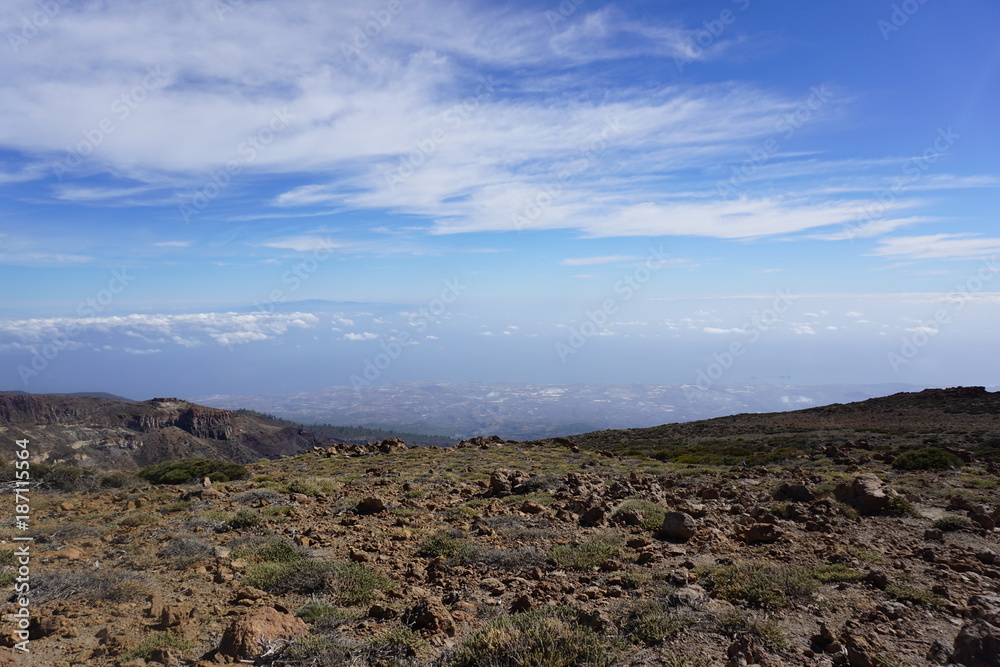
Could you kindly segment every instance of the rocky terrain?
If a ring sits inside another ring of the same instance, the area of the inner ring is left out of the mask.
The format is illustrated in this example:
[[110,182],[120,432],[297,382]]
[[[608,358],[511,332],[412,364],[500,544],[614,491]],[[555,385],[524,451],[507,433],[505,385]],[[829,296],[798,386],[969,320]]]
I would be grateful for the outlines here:
[[161,398],[140,402],[95,396],[37,395],[0,391],[0,448],[5,452],[13,452],[15,440],[26,438],[35,443],[34,460],[50,463],[83,466],[116,466],[131,467],[184,457],[196,456],[242,462],[297,453],[320,443],[318,439],[298,428],[270,419],[206,407],[171,398]]
[[[304,453],[248,465],[248,479],[153,485],[120,474],[112,488],[31,494],[32,608],[30,655],[1,648],[0,665],[76,666],[213,665],[636,665],[700,666],[783,665],[891,667],[1000,664],[1000,488],[993,395],[975,388],[936,394],[910,394],[832,409],[853,413],[852,421],[800,422],[805,443],[766,463],[687,463],[672,459],[712,454],[700,438],[730,438],[713,419],[668,447],[653,447],[647,434],[587,436],[523,443],[477,438],[452,448],[414,448],[394,439],[367,446],[316,447]],[[919,414],[943,399],[953,420],[908,421],[918,438],[893,433],[892,421]],[[742,436],[749,451],[797,422],[784,414]],[[0,580],[13,582],[15,543],[0,544]],[[18,642],[13,617],[3,618],[6,646]],[[885,425],[886,434],[868,430],[863,413]],[[595,447],[601,443],[636,452],[626,455]]]

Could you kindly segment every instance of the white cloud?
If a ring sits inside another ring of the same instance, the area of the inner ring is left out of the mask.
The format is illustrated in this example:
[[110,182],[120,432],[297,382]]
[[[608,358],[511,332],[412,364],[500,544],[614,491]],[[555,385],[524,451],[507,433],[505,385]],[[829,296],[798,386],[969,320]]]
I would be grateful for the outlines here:
[[637,260],[637,257],[624,255],[609,255],[605,256],[578,258],[571,258],[562,260],[560,264],[567,266],[579,266],[600,265],[614,263],[618,263]]
[[343,247],[343,245],[334,241],[329,236],[309,235],[302,235],[259,244],[265,247],[280,249],[287,249],[302,252],[329,251],[334,249]]
[[790,327],[793,333],[797,335],[815,335],[815,331],[810,324],[797,324],[793,323]]
[[703,332],[716,335],[742,333],[746,330],[742,328],[729,328],[703,327]]
[[361,333],[348,333],[343,336],[343,340],[354,341],[363,341],[378,340],[380,335],[369,332],[363,332]]
[[188,348],[200,346],[210,341],[226,346],[276,339],[294,329],[314,328],[320,322],[316,316],[308,313],[227,313],[171,314],[138,314],[84,318],[59,318],[16,320],[0,320],[0,340],[7,339],[35,351],[43,346],[58,342],[61,348],[78,349],[91,345],[94,340],[112,337],[135,338],[160,344],[170,342]]
[[1000,253],[1000,238],[984,238],[974,234],[935,234],[931,235],[882,238],[878,247],[871,255],[901,258],[914,260],[925,259],[970,259],[985,258]]

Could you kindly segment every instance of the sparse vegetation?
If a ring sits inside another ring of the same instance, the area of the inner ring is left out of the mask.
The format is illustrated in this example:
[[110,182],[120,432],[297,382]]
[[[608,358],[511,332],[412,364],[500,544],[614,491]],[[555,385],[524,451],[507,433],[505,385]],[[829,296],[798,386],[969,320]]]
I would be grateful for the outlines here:
[[905,583],[891,582],[886,587],[885,592],[897,600],[907,602],[912,602],[916,604],[929,605],[937,605],[942,603],[943,601],[940,597],[930,592]]
[[582,570],[596,567],[616,554],[621,546],[619,538],[613,535],[598,535],[584,542],[572,542],[568,544],[557,545],[550,550],[549,557],[559,567],[572,570]]
[[947,515],[936,520],[932,523],[932,527],[947,532],[952,532],[971,529],[974,523],[968,517],[956,515]]
[[666,510],[660,505],[654,502],[640,498],[632,498],[626,500],[619,504],[612,514],[613,519],[620,518],[625,512],[637,512],[642,518],[641,525],[648,530],[658,530],[662,525]]
[[233,480],[247,479],[250,475],[245,467],[236,463],[209,459],[195,458],[186,458],[176,461],[169,461],[144,467],[137,473],[140,477],[153,484],[180,484],[209,477],[213,482],[227,482]]
[[195,645],[171,633],[161,632],[150,636],[145,639],[136,647],[122,654],[121,658],[121,662],[133,661],[137,659],[149,659],[156,648],[170,648],[182,651],[190,651]]
[[801,567],[770,563],[763,561],[744,561],[729,565],[710,569],[705,572],[707,582],[718,597],[733,602],[742,602],[752,607],[767,609],[781,609],[787,607],[792,601],[808,597],[818,587],[818,581],[809,571]]
[[908,451],[901,454],[893,461],[893,467],[902,470],[943,470],[962,466],[962,459],[947,451],[933,447],[926,447],[921,449]]
[[445,663],[449,667],[521,667],[527,665],[551,667],[611,667],[620,649],[612,640],[601,636],[578,622],[576,612],[566,608],[554,608],[498,617],[486,623],[484,627],[462,641]]

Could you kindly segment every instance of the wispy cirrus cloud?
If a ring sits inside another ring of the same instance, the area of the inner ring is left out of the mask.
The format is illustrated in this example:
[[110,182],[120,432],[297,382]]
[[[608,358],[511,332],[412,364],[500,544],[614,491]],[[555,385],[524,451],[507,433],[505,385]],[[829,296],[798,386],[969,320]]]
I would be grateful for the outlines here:
[[935,259],[979,259],[997,255],[1000,251],[1000,238],[989,238],[974,234],[931,234],[929,235],[892,237],[881,239],[872,254],[878,256],[912,260]]

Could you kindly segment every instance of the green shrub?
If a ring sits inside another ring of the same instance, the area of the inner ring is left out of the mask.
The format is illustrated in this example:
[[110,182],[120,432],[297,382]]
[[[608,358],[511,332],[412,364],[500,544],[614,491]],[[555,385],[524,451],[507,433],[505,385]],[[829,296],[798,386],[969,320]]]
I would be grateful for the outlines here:
[[159,518],[157,514],[143,510],[133,510],[124,514],[118,522],[119,525],[127,527],[138,527],[152,524],[157,522]]
[[283,594],[292,593],[309,594],[325,589],[327,585],[326,578],[334,568],[333,563],[310,560],[299,560],[290,562],[263,562],[249,567],[243,579],[247,585],[275,594]]
[[973,527],[973,522],[968,517],[955,515],[950,515],[937,519],[932,523],[932,527],[947,532],[951,532],[969,529]]
[[920,518],[921,516],[915,507],[908,499],[901,495],[891,495],[887,497],[886,513],[890,516],[901,517],[906,516]]
[[154,649],[164,647],[177,649],[181,651],[187,651],[192,649],[195,645],[171,633],[161,632],[148,637],[137,646],[121,655],[119,659],[120,662],[127,662],[139,659],[149,659]]
[[919,604],[939,605],[943,602],[941,598],[931,592],[906,584],[893,582],[886,585],[885,592],[894,598],[900,601],[907,601]]
[[11,569],[4,568],[0,570],[0,586],[5,588],[14,582],[17,578],[17,574],[15,570]]
[[6,549],[0,549],[0,566],[14,566],[17,562],[17,558],[15,554],[14,550]]
[[695,622],[693,617],[682,617],[673,612],[663,600],[642,602],[628,613],[622,628],[622,634],[631,641],[641,645],[652,646],[661,644],[665,641],[678,635],[685,629]]
[[337,634],[310,635],[300,638],[278,651],[272,658],[277,660],[268,664],[285,665],[292,667],[336,667],[352,664],[352,652],[351,645],[341,636]]
[[310,625],[322,623],[325,629],[333,629],[342,624],[357,619],[357,614],[348,610],[343,609],[330,603],[315,599],[305,604],[296,611],[296,615]]
[[818,581],[805,569],[800,567],[752,561],[746,561],[710,569],[706,573],[706,581],[718,597],[733,602],[744,602],[750,606],[772,610],[787,607],[791,600],[804,598],[812,594],[818,586]]
[[866,577],[865,573],[848,567],[842,564],[831,564],[813,568],[808,573],[822,583],[850,582],[858,582]]
[[549,558],[562,568],[574,570],[590,569],[599,565],[616,554],[620,548],[620,540],[614,535],[598,535],[585,542],[575,542],[554,546],[549,553]]
[[263,562],[250,567],[244,578],[245,584],[276,594],[298,593],[309,594],[327,590],[338,603],[349,606],[371,603],[375,598],[375,591],[392,589],[392,580],[360,563],[352,562],[327,562],[305,559],[301,559],[289,562]]
[[327,581],[329,587],[334,598],[342,604],[349,606],[372,603],[375,599],[375,592],[381,590],[390,590],[393,586],[392,580],[386,576],[371,569],[363,564],[355,562],[342,562],[336,564]]
[[473,552],[473,543],[459,531],[447,531],[437,533],[423,542],[419,547],[416,553],[417,556],[428,558],[454,558],[458,560],[463,560]]
[[247,479],[250,474],[244,466],[236,463],[209,459],[195,458],[186,458],[176,461],[169,461],[144,467],[137,473],[140,477],[154,484],[180,484],[209,477],[213,482],[225,482],[234,480]]
[[616,508],[611,517],[616,518],[629,511],[634,511],[639,513],[642,517],[642,526],[649,530],[659,530],[662,526],[666,511],[663,507],[656,503],[642,498],[632,498],[624,501]]
[[304,554],[292,543],[282,538],[275,537],[271,538],[260,538],[252,541],[234,551],[233,557],[265,562],[284,563],[293,562],[304,559]]
[[522,667],[527,665],[542,667],[611,667],[621,649],[617,644],[578,623],[576,612],[563,608],[535,610],[521,614],[500,616],[486,623],[480,630],[465,638],[448,658],[445,664],[449,667]]
[[360,653],[361,664],[370,665],[392,665],[411,664],[414,657],[428,645],[416,632],[409,628],[401,625],[395,625],[367,640],[357,653]]
[[264,517],[258,512],[244,508],[238,510],[228,522],[229,526],[234,529],[246,529],[256,527],[263,523]]
[[893,461],[893,467],[902,470],[942,470],[960,467],[963,463],[959,457],[947,451],[933,447],[926,447],[921,449],[908,451],[901,454]]
[[778,624],[771,620],[758,621],[740,610],[733,609],[719,619],[719,630],[729,636],[745,633],[749,633],[758,638],[768,649],[778,652],[786,650],[789,644],[787,636]]

